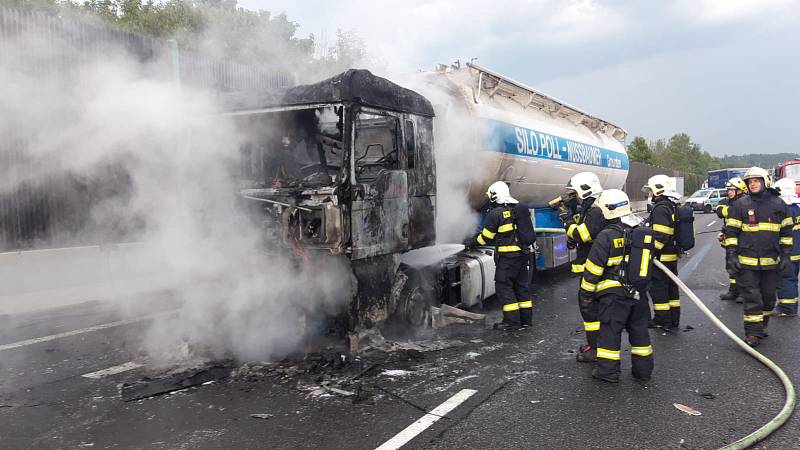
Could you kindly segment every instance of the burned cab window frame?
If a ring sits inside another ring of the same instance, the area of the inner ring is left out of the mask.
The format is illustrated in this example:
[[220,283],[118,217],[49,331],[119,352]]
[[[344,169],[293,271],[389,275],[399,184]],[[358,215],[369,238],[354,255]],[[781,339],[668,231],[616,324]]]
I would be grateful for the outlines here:
[[[367,183],[374,182],[381,172],[385,170],[398,170],[402,169],[400,158],[401,119],[395,115],[380,111],[364,108],[354,112],[353,131],[353,150],[352,165],[356,182]],[[364,136],[369,133],[373,134],[377,130],[385,130],[386,134],[382,136]],[[381,122],[385,122],[387,126],[381,126]],[[388,143],[392,147],[387,149]],[[366,145],[362,142],[367,139]]]
[[407,117],[404,121],[404,142],[407,164],[407,169],[414,169],[416,165],[416,146],[415,125],[413,120]]
[[235,119],[242,134],[248,137],[240,150],[240,156],[242,163],[240,176],[255,187],[290,188],[332,185],[340,180],[344,169],[344,146],[342,128],[343,105],[335,104],[304,108],[290,108],[240,115]]

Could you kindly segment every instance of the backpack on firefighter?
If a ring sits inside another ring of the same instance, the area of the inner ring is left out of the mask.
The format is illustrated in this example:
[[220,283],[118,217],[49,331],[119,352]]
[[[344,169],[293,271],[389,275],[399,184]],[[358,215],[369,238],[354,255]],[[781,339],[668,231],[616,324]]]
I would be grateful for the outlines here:
[[652,228],[643,226],[640,219],[633,215],[627,195],[623,192],[618,190],[610,190],[603,193],[598,201],[604,216],[607,220],[620,219],[620,222],[611,224],[609,228],[613,229],[623,237],[623,253],[620,264],[610,267],[610,277],[621,283],[625,289],[628,296],[633,297],[646,291],[652,278],[652,256],[655,250],[655,240]]
[[693,208],[688,204],[684,204],[676,207],[676,222],[675,243],[681,250],[686,251],[692,249],[695,245],[694,226],[693,228],[694,218]]
[[655,248],[653,232],[651,228],[638,225],[631,228],[618,224],[610,225],[624,235],[624,252],[621,264],[615,267],[613,277],[625,287],[628,295],[632,297],[647,290],[652,279],[653,268],[652,257]]

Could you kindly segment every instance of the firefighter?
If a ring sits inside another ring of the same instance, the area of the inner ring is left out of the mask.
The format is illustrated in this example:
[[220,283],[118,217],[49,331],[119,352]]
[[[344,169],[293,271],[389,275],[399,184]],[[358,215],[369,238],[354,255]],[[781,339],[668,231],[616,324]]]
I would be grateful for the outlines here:
[[[734,177],[726,182],[726,188],[727,198],[721,200],[716,209],[716,213],[720,219],[723,219],[723,228],[718,235],[718,239],[724,249],[728,245],[724,239],[724,220],[727,219],[729,208],[746,193],[747,187],[743,180],[738,177]],[[738,290],[736,284],[736,271],[726,263],[726,270],[729,275],[729,287],[728,291],[720,295],[720,299],[724,301],[736,300],[737,302],[741,302],[738,298]]]
[[[676,213],[677,203],[681,196],[675,192],[672,179],[665,175],[655,175],[648,180],[643,189],[651,200],[653,205],[648,221],[648,226],[653,229],[656,249],[656,254],[661,262],[671,271],[677,275],[678,250],[675,241],[675,233],[677,224]],[[651,326],[670,330],[679,326],[680,316],[680,302],[678,285],[659,270],[654,272],[653,279],[649,292],[653,304],[654,314]]]
[[[607,225],[601,210],[595,206],[596,199],[603,191],[602,187],[597,176],[590,172],[582,172],[572,176],[565,189],[565,201],[559,212],[559,216],[564,226],[568,240],[577,246],[577,256],[572,265],[572,272],[580,276],[584,270],[584,263],[592,245],[593,238]],[[580,362],[592,362],[596,360],[596,341],[600,323],[597,317],[597,303],[581,303],[579,295],[578,302],[586,337],[586,343],[579,348],[575,359]]]
[[727,263],[738,271],[737,285],[744,304],[744,317],[745,341],[752,347],[758,346],[762,338],[767,337],[768,314],[774,307],[779,273],[788,268],[793,245],[792,230],[794,223],[786,205],[771,186],[771,180],[767,171],[758,167],[753,167],[748,170],[743,178],[748,187],[749,195],[740,199],[729,209],[725,230],[725,237],[729,244],[726,248]]
[[[490,186],[486,193],[491,203],[491,208],[487,215],[484,228],[472,242],[484,246],[493,243],[496,249],[495,256],[496,267],[495,276],[496,293],[503,306],[503,318],[501,323],[495,324],[494,329],[508,331],[529,328],[532,322],[532,299],[530,291],[531,265],[531,246],[519,243],[515,221],[515,206],[519,202],[510,195],[509,186],[504,181],[497,181]],[[526,220],[530,220],[529,210]]]
[[586,260],[581,284],[580,297],[582,303],[593,303],[598,305],[598,316],[601,323],[596,348],[597,361],[592,373],[593,378],[615,383],[619,381],[621,345],[621,335],[623,330],[628,330],[632,359],[632,374],[637,380],[645,381],[650,379],[654,365],[648,327],[649,307],[645,296],[639,296],[627,283],[622,270],[626,256],[626,231],[637,225],[639,221],[632,213],[628,196],[620,190],[612,189],[603,192],[595,203],[602,213],[607,225],[596,237]]
[[798,270],[800,270],[800,199],[797,194],[794,180],[787,178],[782,178],[775,183],[775,189],[779,191],[780,197],[788,205],[789,215],[793,221],[793,244],[789,263],[785,270],[781,271],[777,292],[777,304],[773,314],[782,317],[793,317],[797,315],[798,305]]

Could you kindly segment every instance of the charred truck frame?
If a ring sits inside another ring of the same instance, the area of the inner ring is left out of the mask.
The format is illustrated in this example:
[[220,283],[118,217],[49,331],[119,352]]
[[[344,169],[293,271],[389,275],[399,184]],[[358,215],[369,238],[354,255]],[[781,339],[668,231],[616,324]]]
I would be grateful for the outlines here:
[[309,253],[315,256],[340,255],[349,259],[354,282],[348,317],[348,328],[371,327],[394,314],[413,323],[423,323],[428,305],[405,286],[408,275],[399,270],[401,253],[435,244],[436,171],[433,150],[433,106],[422,96],[363,70],[350,70],[342,74],[315,84],[294,87],[268,96],[233,99],[226,112],[249,139],[242,145],[242,197],[261,202],[266,216],[265,234],[270,236],[272,244],[290,249],[295,256]]

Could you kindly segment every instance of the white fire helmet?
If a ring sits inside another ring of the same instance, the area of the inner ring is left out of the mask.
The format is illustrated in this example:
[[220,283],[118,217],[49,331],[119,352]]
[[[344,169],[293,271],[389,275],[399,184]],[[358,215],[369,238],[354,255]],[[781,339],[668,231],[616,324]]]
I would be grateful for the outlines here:
[[494,203],[503,204],[516,204],[519,202],[517,200],[510,196],[510,191],[508,186],[506,182],[502,181],[498,181],[490,185],[486,193],[487,197]]
[[764,189],[772,187],[772,181],[768,171],[762,168],[753,166],[749,169],[742,178],[746,183],[749,179],[756,178],[761,178],[764,182]]
[[626,193],[618,189],[610,189],[602,192],[596,201],[595,204],[599,206],[605,219],[609,220],[626,216],[632,213],[629,198]]
[[591,172],[581,172],[571,177],[566,187],[567,189],[574,190],[579,198],[584,199],[593,196],[597,196],[604,191],[596,174]]
[[664,195],[667,193],[671,193],[675,192],[675,187],[672,179],[666,175],[660,174],[652,176],[648,179],[647,183],[643,186],[642,190],[646,192],[648,190],[652,192],[655,197]]
[[797,195],[796,190],[796,185],[794,180],[789,178],[782,178],[775,182],[774,187],[778,191],[780,196],[784,201],[785,203],[790,204],[798,203],[800,200]]

